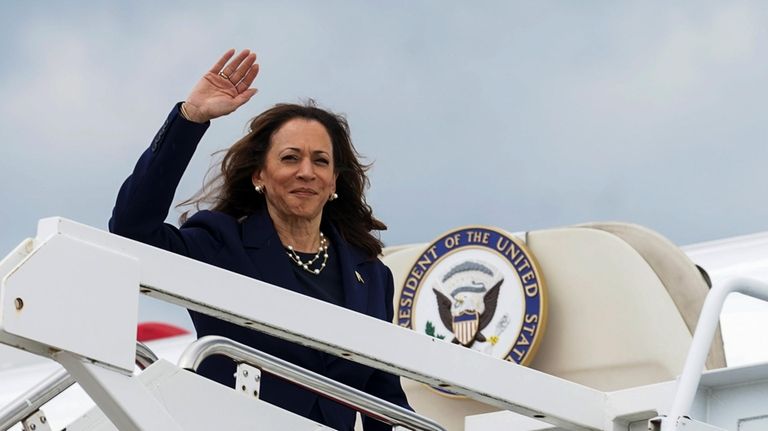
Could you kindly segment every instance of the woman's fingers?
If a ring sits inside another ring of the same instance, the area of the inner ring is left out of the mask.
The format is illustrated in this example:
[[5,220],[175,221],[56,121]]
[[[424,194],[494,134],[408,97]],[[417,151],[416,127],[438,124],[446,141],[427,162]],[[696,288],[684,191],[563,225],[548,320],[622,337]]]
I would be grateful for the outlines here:
[[230,80],[236,86],[243,78],[251,68],[254,64],[256,60],[256,54],[252,52],[246,56],[243,60],[231,74],[227,74]]
[[224,78],[227,79],[234,85],[238,82],[231,78],[235,73],[238,66],[250,55],[250,50],[246,49],[236,55],[230,60],[227,63],[220,72],[215,72]]
[[222,55],[222,56],[212,67],[209,71],[210,73],[217,74],[220,72],[227,62],[235,53],[235,49],[230,49]]
[[245,90],[236,96],[235,100],[238,104],[238,106],[240,106],[244,104],[254,96],[258,91],[256,88],[250,88]]
[[224,53],[192,90],[186,101],[187,114],[192,121],[203,122],[229,114],[253,97],[257,90],[250,87],[258,73],[259,67],[256,63],[256,54],[247,49],[238,53],[233,48]]
[[245,74],[236,86],[237,93],[242,93],[248,89],[258,74],[259,70],[259,64],[252,64],[249,68],[245,73]]

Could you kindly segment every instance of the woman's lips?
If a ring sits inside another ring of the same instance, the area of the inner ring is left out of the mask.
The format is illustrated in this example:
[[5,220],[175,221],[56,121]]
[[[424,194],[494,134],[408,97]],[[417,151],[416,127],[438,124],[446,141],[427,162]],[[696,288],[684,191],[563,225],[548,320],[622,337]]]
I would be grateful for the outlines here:
[[317,194],[316,190],[311,189],[301,188],[299,189],[295,189],[290,193],[295,194],[301,196],[313,196]]

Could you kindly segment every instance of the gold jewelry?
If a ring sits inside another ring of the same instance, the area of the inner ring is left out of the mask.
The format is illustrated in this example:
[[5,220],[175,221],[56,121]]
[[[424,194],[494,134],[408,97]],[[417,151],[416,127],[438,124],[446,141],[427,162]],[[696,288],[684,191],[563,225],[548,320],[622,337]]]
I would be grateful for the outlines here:
[[227,74],[226,74],[222,71],[218,73],[218,75],[229,81],[230,80]]
[[187,112],[186,113],[185,104],[187,102],[182,102],[180,109],[180,112],[183,118],[189,121],[191,121],[189,116]]
[[[313,258],[306,262],[304,262],[291,245],[287,246],[288,251],[286,252],[290,259],[301,268],[310,273],[317,275],[325,268],[328,260],[328,242],[323,233],[320,231],[320,243],[317,254]],[[321,263],[319,268],[312,268],[313,264],[320,258],[321,254],[323,255],[323,260]]]

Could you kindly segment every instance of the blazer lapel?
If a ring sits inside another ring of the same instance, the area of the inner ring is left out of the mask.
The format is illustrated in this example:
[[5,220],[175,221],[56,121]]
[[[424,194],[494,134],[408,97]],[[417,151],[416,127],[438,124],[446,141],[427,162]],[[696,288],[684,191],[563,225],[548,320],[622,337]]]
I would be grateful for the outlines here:
[[[248,217],[242,224],[242,242],[247,254],[253,265],[252,276],[263,281],[304,295],[308,294],[298,281],[293,272],[290,261],[285,255],[284,249],[271,220],[265,210]],[[332,243],[341,273],[344,295],[344,308],[363,313],[367,312],[368,288],[358,267],[367,260],[365,255],[347,243],[333,226],[329,224],[323,224],[322,229]],[[340,358],[333,355],[321,355],[328,366]]]
[[283,246],[266,211],[261,211],[250,216],[243,222],[242,231],[242,241],[248,255],[253,264],[255,278],[277,286],[303,294],[308,294],[297,281],[284,250]]
[[[300,285],[293,272],[290,261],[285,254],[283,246],[266,211],[261,211],[250,216],[243,222],[242,231],[242,242],[253,265],[252,277],[305,295],[309,293]],[[341,275],[345,300],[344,307],[361,313],[367,312],[367,288],[358,266],[367,260],[366,255],[349,245],[331,224],[323,224],[323,230],[333,244],[336,252]]]
[[[332,242],[337,253],[343,286],[344,296],[344,307],[350,310],[365,314],[367,310],[368,296],[368,286],[366,286],[363,277],[357,268],[367,260],[365,255],[347,243],[333,226],[329,224],[323,226],[323,230]],[[325,360],[326,366],[330,366],[342,358],[329,354],[325,354]]]
[[362,313],[367,312],[367,287],[363,278],[358,269],[359,265],[366,261],[366,257],[363,253],[352,247],[343,239],[335,228],[331,225],[327,225],[323,228],[335,246],[334,248],[337,252],[341,274],[345,299],[345,308]]

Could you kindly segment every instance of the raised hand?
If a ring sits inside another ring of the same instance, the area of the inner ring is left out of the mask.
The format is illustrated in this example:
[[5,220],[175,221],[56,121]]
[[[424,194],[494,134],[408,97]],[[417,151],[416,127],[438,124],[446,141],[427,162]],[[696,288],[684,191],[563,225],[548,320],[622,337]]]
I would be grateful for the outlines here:
[[250,87],[258,73],[259,66],[256,62],[256,54],[247,49],[242,51],[235,56],[235,49],[229,49],[200,80],[192,90],[183,105],[183,113],[189,120],[201,123],[229,114],[247,102],[258,90]]

